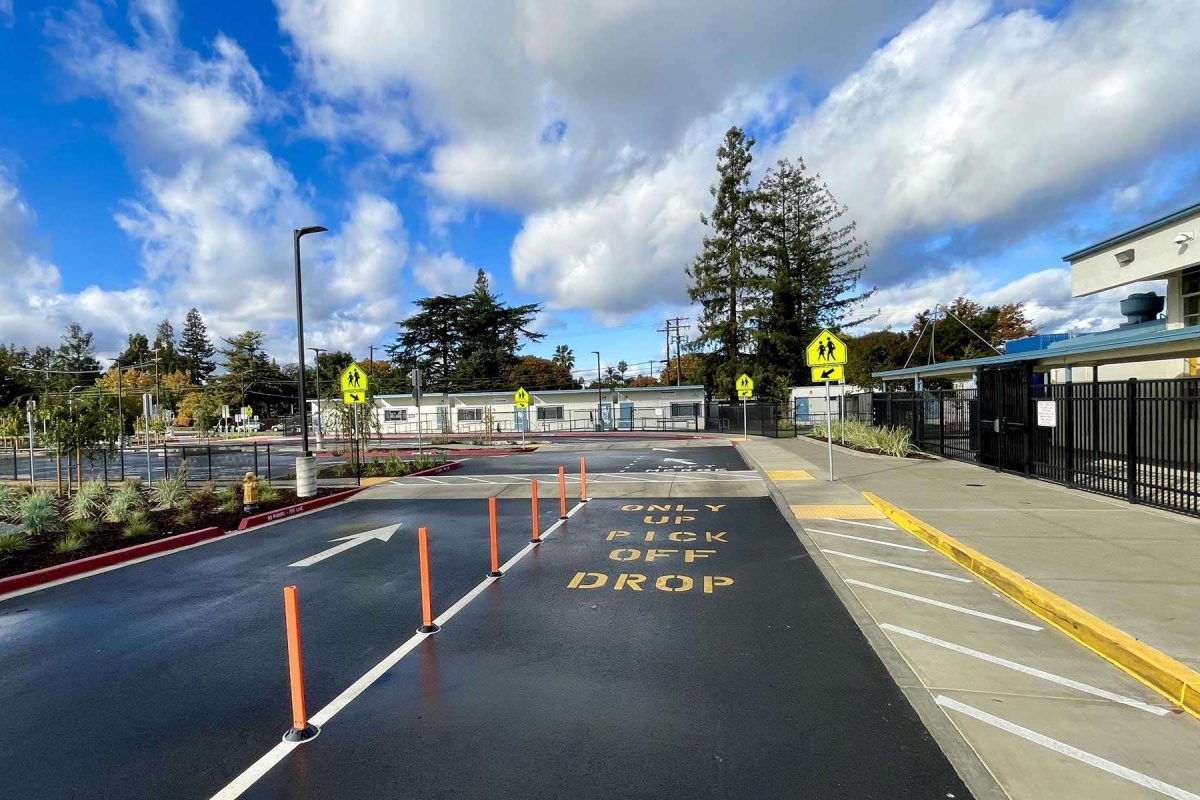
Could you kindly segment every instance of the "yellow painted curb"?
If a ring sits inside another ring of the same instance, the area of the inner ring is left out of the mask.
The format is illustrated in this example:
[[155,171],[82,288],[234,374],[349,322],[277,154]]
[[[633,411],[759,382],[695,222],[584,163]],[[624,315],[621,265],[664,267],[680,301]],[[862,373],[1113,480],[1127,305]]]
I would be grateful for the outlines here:
[[1200,719],[1200,673],[1135,638],[911,515],[870,492],[862,492],[865,498],[894,522],[936,550],[968,570],[1034,614],[1193,715]]

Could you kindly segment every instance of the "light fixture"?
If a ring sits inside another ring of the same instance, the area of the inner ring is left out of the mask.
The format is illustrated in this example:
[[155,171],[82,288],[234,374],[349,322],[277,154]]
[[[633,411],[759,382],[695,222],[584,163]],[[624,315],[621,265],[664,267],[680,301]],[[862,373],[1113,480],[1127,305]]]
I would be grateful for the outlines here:
[[1121,251],[1115,254],[1115,257],[1119,265],[1123,267],[1131,263],[1134,259],[1134,250],[1133,248]]
[[1173,240],[1173,243],[1177,245],[1182,245],[1194,239],[1194,233],[1189,231],[1187,232],[1181,232],[1176,235]]

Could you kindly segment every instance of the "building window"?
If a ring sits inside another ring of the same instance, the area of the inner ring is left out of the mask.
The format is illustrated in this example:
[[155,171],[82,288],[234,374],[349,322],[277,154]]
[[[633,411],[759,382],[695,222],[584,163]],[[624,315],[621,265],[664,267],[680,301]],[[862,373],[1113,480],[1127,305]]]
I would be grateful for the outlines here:
[[386,409],[384,412],[384,421],[407,421],[407,409]]
[[457,408],[457,419],[459,422],[478,421],[483,421],[483,408]]
[[1200,325],[1200,268],[1193,268],[1184,272],[1182,278],[1182,284],[1183,322],[1185,326]]
[[700,416],[699,403],[690,403],[674,402],[670,404],[670,417],[696,417]]
[[537,406],[536,409],[537,414],[536,419],[540,421],[549,420],[563,420],[563,406]]

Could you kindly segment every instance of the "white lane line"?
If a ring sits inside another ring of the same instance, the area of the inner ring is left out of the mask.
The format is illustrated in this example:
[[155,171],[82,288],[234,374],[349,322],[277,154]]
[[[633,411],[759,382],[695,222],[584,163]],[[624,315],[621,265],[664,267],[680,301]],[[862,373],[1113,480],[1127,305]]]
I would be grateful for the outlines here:
[[415,476],[424,481],[428,481],[436,484],[447,485],[452,485],[454,484],[449,484],[445,481],[426,476]]
[[1035,677],[1160,716],[1165,716],[1173,712],[1168,709],[1155,706],[1084,683],[1012,661],[888,623],[882,623],[880,627],[884,630],[931,644]]
[[[369,670],[324,707],[310,717],[310,722],[319,727],[323,726],[432,634],[418,632]],[[211,800],[234,800],[240,796],[302,743],[282,742],[276,745],[211,798]],[[488,577],[484,578],[477,586],[434,620],[437,626],[443,626],[498,578]],[[538,545],[530,542],[500,568],[505,573]],[[543,541],[563,524],[564,520],[558,520],[541,534]],[[585,507],[585,503],[579,502],[568,512],[568,518]]]
[[1200,795],[1193,793],[1082,750],[1050,737],[944,696],[938,696],[935,701],[942,707],[954,710],[1009,733],[1083,763],[1129,781],[1176,800],[1200,800]]
[[821,552],[886,567],[964,583],[973,583],[970,579],[929,570],[916,568],[834,550],[821,549]]
[[466,480],[485,484],[490,485],[495,485],[494,482],[490,481],[480,478],[469,476],[455,476],[461,480]]
[[849,520],[833,518],[824,518],[825,520],[845,524],[892,531],[898,530],[898,528]]
[[874,590],[961,613],[1010,625],[1033,631],[1043,630],[1040,626],[955,605],[913,594],[853,579],[845,579],[844,583]]
[[809,533],[815,533],[884,546],[899,549],[921,552],[929,552],[927,549],[919,547],[888,542],[880,540],[839,533],[812,528],[805,528]]

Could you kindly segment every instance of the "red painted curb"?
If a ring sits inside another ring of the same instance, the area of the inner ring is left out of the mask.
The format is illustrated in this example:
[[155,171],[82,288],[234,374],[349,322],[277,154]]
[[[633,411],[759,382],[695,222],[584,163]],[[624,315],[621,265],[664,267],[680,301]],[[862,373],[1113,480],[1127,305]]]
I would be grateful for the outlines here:
[[449,461],[445,463],[400,477],[410,477],[428,475],[433,475],[456,470],[460,468],[460,463],[455,461]]
[[210,527],[91,556],[30,572],[0,578],[0,595],[13,591],[43,584],[154,554],[182,547],[224,535],[225,531],[218,527]]
[[245,530],[269,522],[293,516],[308,511],[324,507],[347,499],[367,487],[356,487],[346,491],[317,498],[270,511],[252,515],[242,519],[238,526],[238,530]]

